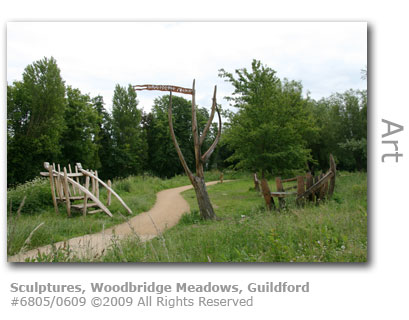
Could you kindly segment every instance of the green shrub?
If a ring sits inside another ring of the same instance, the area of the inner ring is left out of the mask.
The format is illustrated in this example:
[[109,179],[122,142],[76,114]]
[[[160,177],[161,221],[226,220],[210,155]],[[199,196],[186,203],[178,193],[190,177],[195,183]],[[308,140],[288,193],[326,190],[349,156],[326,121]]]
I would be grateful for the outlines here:
[[11,213],[16,213],[21,203],[26,196],[23,208],[22,206],[21,214],[34,214],[40,211],[45,210],[53,206],[50,187],[49,180],[45,178],[36,178],[33,180],[17,186],[13,188],[8,189],[7,194],[8,209],[9,211],[11,206]]

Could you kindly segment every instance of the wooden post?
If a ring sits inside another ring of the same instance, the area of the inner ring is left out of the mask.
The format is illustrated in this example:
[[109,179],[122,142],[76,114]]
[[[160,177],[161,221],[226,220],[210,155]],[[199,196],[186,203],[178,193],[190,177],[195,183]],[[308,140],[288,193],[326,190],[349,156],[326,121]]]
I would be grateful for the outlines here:
[[[91,180],[92,190],[92,194],[96,195],[95,194],[96,192],[96,187],[95,180],[92,176]],[[93,175],[94,175],[94,171],[93,173],[92,169],[90,173]]]
[[[61,198],[62,202],[63,201],[65,197],[65,193],[64,188],[63,181],[60,175],[58,175],[58,182],[60,190]],[[58,173],[62,173],[60,166],[60,164],[57,164],[58,172]]]
[[[78,168],[75,164],[75,173],[78,173]],[[76,181],[79,185],[79,182],[80,184],[79,177],[76,177]],[[82,192],[79,188],[78,193],[80,196],[82,193]]]
[[328,193],[328,197],[331,197],[334,191],[335,186],[336,172],[336,165],[332,154],[330,154],[330,169],[333,173],[333,177],[330,180],[329,188]]
[[324,192],[324,198],[327,198],[328,191],[329,187],[329,183],[328,181],[324,183],[323,194]]
[[223,182],[224,175],[223,172],[221,172],[220,177],[220,183],[224,183]]
[[[75,197],[76,193],[76,189],[74,185],[72,185],[72,192],[73,190],[72,195],[74,195]],[[72,169],[70,164],[68,164],[69,171],[70,175],[72,173]]]
[[53,178],[56,192],[56,196],[60,199],[58,200],[62,201],[63,197],[60,193],[60,189],[58,176],[54,177]]
[[67,213],[70,218],[71,215],[71,207],[69,191],[68,181],[67,179],[68,177],[66,168],[64,166],[64,182],[63,187],[65,192],[65,196],[67,209]]
[[319,196],[320,200],[324,200],[328,191],[328,181],[326,181],[322,186],[320,189]]
[[[284,192],[284,190],[282,182],[281,177],[276,177],[276,188],[278,192]],[[285,201],[284,197],[280,197],[278,198],[279,204],[279,210],[280,210],[285,207]]]
[[[87,204],[88,196],[86,192],[84,192],[84,203],[83,212],[83,216],[86,216],[87,210]],[[85,187],[88,191],[89,185],[89,181],[90,177],[88,176],[86,176],[85,179]]]
[[[306,190],[308,190],[314,183],[313,177],[311,173],[312,172],[308,172],[306,175]],[[308,200],[313,202],[314,200],[314,194],[312,193],[308,196]]]
[[[322,189],[324,188],[324,184],[322,184],[318,190],[316,192],[317,204],[322,200],[323,196]],[[321,173],[318,177],[318,181],[319,181],[324,177],[324,173]]]
[[[99,200],[99,184],[98,179],[95,179],[96,189],[96,196]],[[98,172],[96,169],[95,174],[96,178],[98,178]]]
[[53,174],[52,167],[48,165],[49,177],[51,189],[51,191],[53,203],[55,210],[56,213],[59,213],[58,208],[56,197],[55,193],[54,180]]
[[[55,176],[55,187],[57,191],[58,196],[60,199],[60,201],[62,201],[64,197],[61,193],[60,180],[60,176],[58,173],[56,178]],[[54,162],[53,164],[53,169],[56,170],[57,170]]]
[[274,200],[272,196],[271,197],[271,192],[269,188],[267,180],[263,178],[261,181],[261,185],[263,196],[265,200],[268,209],[270,212],[272,208],[276,208]]
[[[58,174],[55,178],[54,176],[54,183],[56,191],[56,195],[61,201],[62,199],[62,197],[60,193],[60,188],[58,182],[59,181]],[[55,172],[56,168],[55,163],[53,163],[52,168]]]
[[[301,195],[305,192],[304,177],[302,176],[297,176],[297,197]],[[298,200],[297,198],[297,205],[300,205],[304,203],[304,199],[299,198]]]
[[[107,206],[110,206],[111,204],[111,190],[109,189],[107,189]],[[110,189],[112,184],[111,181],[111,180],[109,180],[108,179],[107,184]]]

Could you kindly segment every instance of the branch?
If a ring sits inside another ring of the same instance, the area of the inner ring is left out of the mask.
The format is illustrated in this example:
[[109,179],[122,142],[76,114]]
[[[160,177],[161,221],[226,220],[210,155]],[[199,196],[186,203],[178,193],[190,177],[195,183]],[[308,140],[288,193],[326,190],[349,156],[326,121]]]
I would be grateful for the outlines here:
[[170,92],[170,101],[168,111],[168,118],[170,131],[172,139],[179,157],[181,163],[183,167],[191,182],[193,183],[193,176],[189,168],[188,167],[183,155],[177,142],[173,127],[172,116],[172,92]]
[[216,108],[216,94],[217,86],[215,86],[214,91],[212,107],[211,114],[205,127],[200,138],[200,145],[201,147],[205,139],[211,124],[213,120]]
[[196,169],[196,174],[200,175],[201,170],[200,157],[201,157],[199,140],[197,122],[196,110],[195,99],[195,80],[193,80],[193,84],[192,89],[193,87],[192,100],[192,132],[194,144],[195,157]]
[[203,155],[200,160],[204,163],[208,160],[213,152],[219,141],[221,134],[222,123],[220,114],[219,110],[216,104],[216,110],[218,115],[219,121],[218,132],[214,142],[213,143],[210,147]]

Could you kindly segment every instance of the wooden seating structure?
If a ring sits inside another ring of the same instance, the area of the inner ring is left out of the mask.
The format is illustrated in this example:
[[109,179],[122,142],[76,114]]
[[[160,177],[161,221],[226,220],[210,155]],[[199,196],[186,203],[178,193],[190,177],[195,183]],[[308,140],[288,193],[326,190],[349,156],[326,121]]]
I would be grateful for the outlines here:
[[[276,208],[274,197],[278,198],[279,206],[279,210],[285,207],[285,198],[289,196],[296,196],[296,203],[300,205],[304,204],[306,200],[317,203],[317,204],[327,198],[331,197],[335,189],[336,169],[336,165],[333,157],[331,153],[330,158],[330,168],[326,173],[322,173],[314,178],[309,171],[305,176],[299,176],[287,179],[276,178],[276,192],[271,192],[266,179],[261,179],[261,189],[268,209]],[[284,188],[284,183],[295,182],[296,180],[297,184]],[[293,189],[298,189],[295,191],[289,192]]]
[[[41,176],[49,177],[51,191],[54,208],[56,213],[58,213],[58,203],[61,202],[65,203],[68,216],[71,216],[71,209],[81,210],[83,215],[92,214],[99,212],[105,212],[108,216],[112,217],[112,212],[106,207],[110,206],[113,194],[129,213],[132,214],[132,211],[112,188],[110,179],[105,184],[98,176],[98,171],[86,170],[83,169],[81,163],[76,164],[73,172],[70,164],[68,164],[68,171],[66,167],[61,170],[60,164],[55,164],[51,165],[47,162],[44,162],[44,167],[48,172],[40,172]],[[100,199],[100,185],[107,189],[107,201],[105,206]],[[96,207],[100,209],[87,210]],[[82,203],[73,203],[82,200]]]

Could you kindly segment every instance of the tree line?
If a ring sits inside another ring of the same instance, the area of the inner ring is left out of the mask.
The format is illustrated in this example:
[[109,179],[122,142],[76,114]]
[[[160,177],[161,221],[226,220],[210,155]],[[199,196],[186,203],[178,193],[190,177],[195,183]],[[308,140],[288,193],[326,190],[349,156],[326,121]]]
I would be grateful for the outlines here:
[[[8,187],[33,179],[38,176],[44,161],[64,164],[81,162],[83,167],[95,169],[103,179],[148,173],[162,177],[170,177],[184,172],[169,134],[167,109],[169,104],[169,95],[164,95],[155,99],[151,111],[146,113],[139,106],[136,93],[131,84],[124,87],[116,84],[112,100],[112,111],[107,110],[102,96],[93,97],[65,83],[55,59],[51,57],[36,61],[26,67],[20,80],[7,85],[7,167]],[[340,170],[366,170],[366,122],[367,96],[366,91],[352,90],[342,93],[337,93],[318,101],[303,96],[303,88],[300,82],[279,79],[274,70],[254,59],[251,70],[239,69],[232,73],[221,69],[219,75],[232,84],[235,89],[229,99],[236,112],[225,109],[222,138],[204,170],[215,168],[222,170],[229,167],[275,174],[284,174],[292,170],[309,167],[323,169],[328,167],[328,154],[333,152]],[[193,168],[195,160],[191,128],[191,102],[183,97],[173,96],[173,122],[175,134],[188,165]],[[203,130],[209,115],[206,108],[198,106],[197,115],[199,133]],[[217,133],[217,126],[213,125],[202,147],[206,151]]]

